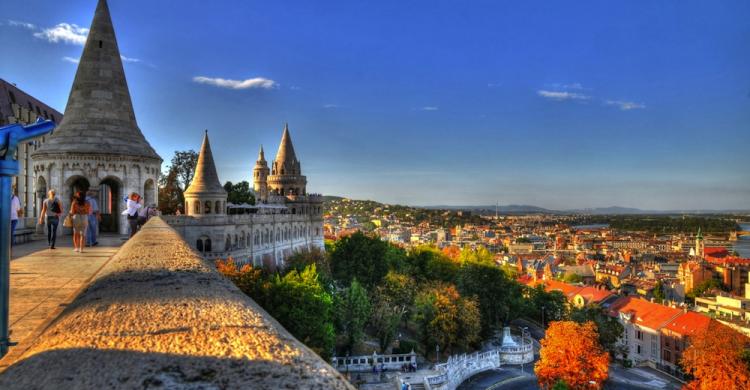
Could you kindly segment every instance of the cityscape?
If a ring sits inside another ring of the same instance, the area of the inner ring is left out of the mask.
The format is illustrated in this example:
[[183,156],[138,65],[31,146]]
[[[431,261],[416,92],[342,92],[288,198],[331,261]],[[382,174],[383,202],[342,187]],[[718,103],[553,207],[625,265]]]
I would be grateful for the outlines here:
[[97,0],[10,2],[0,3],[0,40],[6,48],[0,73],[0,389],[364,389],[368,390],[613,389],[750,389],[750,94],[750,5],[744,2],[513,3],[401,2],[161,2]]

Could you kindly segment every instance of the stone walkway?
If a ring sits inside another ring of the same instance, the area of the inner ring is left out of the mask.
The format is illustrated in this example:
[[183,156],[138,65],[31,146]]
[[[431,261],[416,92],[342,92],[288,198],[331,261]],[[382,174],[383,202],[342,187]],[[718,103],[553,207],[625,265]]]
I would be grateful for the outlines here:
[[47,249],[46,240],[39,240],[14,247],[12,253],[10,283],[10,317],[11,341],[18,342],[0,362],[0,371],[4,370],[24,353],[35,339],[89,283],[125,241],[119,236],[104,236],[100,237],[98,246],[91,248],[85,248],[83,253],[74,252],[72,248],[72,238],[68,236],[58,238],[57,249],[53,250]]

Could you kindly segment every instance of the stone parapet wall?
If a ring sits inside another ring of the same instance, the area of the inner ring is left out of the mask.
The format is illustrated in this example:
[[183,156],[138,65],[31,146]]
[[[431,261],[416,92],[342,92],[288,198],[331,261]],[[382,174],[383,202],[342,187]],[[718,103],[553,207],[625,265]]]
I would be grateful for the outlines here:
[[94,389],[117,388],[296,389],[354,389],[340,374],[292,336],[259,306],[218,273],[210,263],[201,259],[179,235],[159,217],[152,219],[135,237],[128,241],[89,286],[39,337],[20,361],[9,367],[0,377],[0,389]]

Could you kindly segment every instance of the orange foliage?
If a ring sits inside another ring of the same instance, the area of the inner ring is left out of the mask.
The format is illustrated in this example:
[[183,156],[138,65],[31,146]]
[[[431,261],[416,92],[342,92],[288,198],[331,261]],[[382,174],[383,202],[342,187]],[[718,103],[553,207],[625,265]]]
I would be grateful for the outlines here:
[[750,339],[730,328],[716,321],[712,321],[705,331],[696,334],[690,338],[690,346],[686,349],[682,358],[682,364],[685,372],[692,373],[695,379],[683,388],[687,389],[703,390],[716,389],[740,389],[745,390],[750,389],[750,374],[747,366],[741,356],[744,350],[750,346]]
[[460,247],[454,246],[447,246],[442,249],[443,254],[456,262],[459,258],[461,251]]
[[608,377],[609,354],[599,344],[596,326],[592,321],[581,324],[571,321],[558,321],[550,323],[545,336],[541,343],[540,358],[534,369],[542,388],[549,389],[561,379],[572,389],[599,389]]
[[238,268],[232,257],[225,260],[217,260],[215,264],[219,272],[234,282],[236,286],[245,293],[256,299],[260,299],[260,295],[265,289],[267,282],[263,277],[262,269],[253,268],[251,264],[246,264]]

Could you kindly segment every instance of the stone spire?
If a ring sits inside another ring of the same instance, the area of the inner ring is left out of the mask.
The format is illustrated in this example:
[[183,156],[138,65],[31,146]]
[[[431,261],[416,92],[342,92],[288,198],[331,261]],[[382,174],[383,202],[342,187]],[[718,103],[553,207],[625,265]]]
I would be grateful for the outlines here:
[[269,169],[265,157],[263,148],[261,144],[257,161],[253,170],[253,188],[256,197],[256,201],[260,203],[265,203],[268,198],[268,184],[267,182],[269,173]]
[[262,145],[261,144],[257,161],[259,163],[265,163],[266,161],[264,155],[264,150]]
[[185,192],[185,196],[190,195],[194,196],[203,195],[215,195],[226,196],[226,192],[220,182],[215,165],[207,132],[206,130],[198,159],[196,164],[194,176],[189,186]]
[[109,10],[106,0],[99,0],[69,96],[63,119],[52,136],[34,153],[34,157],[71,153],[76,154],[120,155],[137,157],[161,161],[160,157],[146,140],[137,125]]
[[285,125],[281,141],[273,166],[273,175],[297,175],[301,174],[300,165],[296,157],[289,132],[288,123]]

